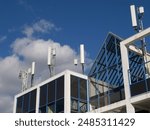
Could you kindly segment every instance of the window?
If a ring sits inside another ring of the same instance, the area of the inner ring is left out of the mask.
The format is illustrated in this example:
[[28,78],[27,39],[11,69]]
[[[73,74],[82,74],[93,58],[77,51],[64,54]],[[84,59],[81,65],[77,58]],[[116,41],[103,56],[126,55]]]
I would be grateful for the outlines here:
[[64,112],[64,76],[62,76],[57,79],[52,81],[47,84],[46,84],[43,86],[41,86],[40,91],[40,104],[39,111],[42,113],[47,113],[45,112],[51,113],[55,113]]
[[60,113],[64,112],[64,99],[60,99],[62,100],[58,100],[56,103],[56,113]]
[[[32,91],[31,90],[30,97],[30,110],[33,114],[36,106],[36,90]],[[33,111],[32,112],[32,110],[33,110]]]
[[28,93],[26,93],[26,94],[22,96],[17,98],[17,107],[16,112],[19,113],[23,113],[21,112],[25,113],[30,112],[30,113],[34,113],[35,112],[36,102],[36,89]]
[[71,76],[71,97],[79,98],[78,97],[78,78],[74,76]]
[[71,112],[73,113],[82,112],[82,113],[87,111],[87,80],[71,75]]
[[84,79],[80,79],[80,98],[84,100],[88,99],[87,98],[87,81]]
[[56,96],[55,91],[55,80],[53,81],[48,84],[48,103],[55,101],[55,94]]
[[29,112],[28,111],[29,107],[29,93],[28,93],[24,95],[23,104],[23,113]]
[[64,97],[64,76],[63,76],[57,79],[57,96],[56,100]]
[[40,106],[46,105],[47,91],[47,85],[45,85],[41,87],[40,90]]
[[16,112],[19,113],[23,112],[22,111],[22,106],[23,100],[23,96],[19,97],[17,99],[17,108]]

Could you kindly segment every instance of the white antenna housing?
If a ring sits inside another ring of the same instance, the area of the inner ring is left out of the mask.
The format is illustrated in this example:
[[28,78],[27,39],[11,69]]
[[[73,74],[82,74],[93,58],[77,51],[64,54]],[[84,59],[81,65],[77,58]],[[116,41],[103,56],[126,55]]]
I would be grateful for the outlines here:
[[140,6],[142,7],[139,7],[139,12],[140,14],[144,14],[144,7]]
[[47,58],[48,61],[47,62],[48,66],[52,65],[52,60],[50,59],[52,59],[51,55],[51,51],[52,51],[51,47],[48,47],[48,60]]
[[74,59],[74,65],[77,65],[78,64],[78,60],[76,59]]
[[84,44],[81,44],[80,47],[80,63],[83,64],[85,63],[84,54]]
[[35,73],[35,62],[32,62],[32,66],[31,73],[33,76]]
[[27,72],[30,74],[31,74],[31,68],[28,68]]
[[52,49],[52,55],[55,56],[56,56],[56,49]]
[[130,7],[131,15],[132,23],[132,25],[135,29],[137,27],[137,23],[136,14],[135,5],[131,5]]

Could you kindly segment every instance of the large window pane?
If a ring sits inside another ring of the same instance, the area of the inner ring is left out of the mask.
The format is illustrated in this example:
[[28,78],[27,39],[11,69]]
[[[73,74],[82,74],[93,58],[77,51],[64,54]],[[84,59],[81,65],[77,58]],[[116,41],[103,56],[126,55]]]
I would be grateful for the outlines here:
[[32,90],[34,91],[31,91],[30,96],[30,111],[33,110],[35,110],[36,104],[36,90]]
[[58,101],[56,103],[56,113],[64,112],[64,99],[62,99]]
[[57,98],[55,99],[59,99],[64,97],[64,76],[63,76],[57,79]]
[[48,86],[48,103],[55,101],[55,81],[53,81],[49,83]]
[[23,104],[23,110],[24,114],[26,112],[28,112],[29,108],[29,93],[28,93],[24,95]]
[[85,79],[80,79],[80,99],[88,100],[87,99],[87,83]]
[[22,105],[23,101],[22,103],[23,99],[22,101],[23,97],[21,97],[23,96],[17,98],[17,108],[16,112],[19,113],[23,112],[22,111]]
[[79,98],[78,97],[78,78],[74,76],[71,76],[71,97]]
[[41,87],[40,90],[40,106],[46,105],[46,101],[47,93],[47,85],[45,85]]

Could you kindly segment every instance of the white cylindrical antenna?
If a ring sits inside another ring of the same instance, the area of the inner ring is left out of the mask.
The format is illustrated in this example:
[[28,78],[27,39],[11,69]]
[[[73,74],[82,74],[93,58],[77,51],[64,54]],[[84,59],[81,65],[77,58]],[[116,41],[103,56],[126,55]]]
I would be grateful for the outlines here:
[[135,5],[131,5],[130,8],[131,14],[132,26],[135,28],[137,28],[137,21],[136,14]]
[[56,49],[52,49],[52,55],[55,56],[56,56]]
[[32,62],[32,66],[31,73],[33,76],[35,73],[35,62]]
[[76,59],[74,59],[74,65],[77,65],[78,64],[78,60]]
[[48,59],[47,63],[49,67],[50,66],[52,65],[52,61],[51,52],[52,51],[51,47],[48,47],[48,58],[47,61]]
[[84,45],[82,43],[80,46],[80,63],[83,64],[85,63],[84,54]]

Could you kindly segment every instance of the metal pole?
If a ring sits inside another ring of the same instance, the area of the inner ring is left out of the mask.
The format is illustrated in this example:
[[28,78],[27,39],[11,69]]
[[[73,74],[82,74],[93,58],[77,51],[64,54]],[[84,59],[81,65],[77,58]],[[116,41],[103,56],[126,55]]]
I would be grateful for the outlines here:
[[52,76],[51,67],[52,66],[48,65],[50,76],[51,77]]
[[34,75],[32,73],[31,78],[31,87],[33,87]]
[[82,72],[84,75],[84,64],[80,64],[82,65]]

